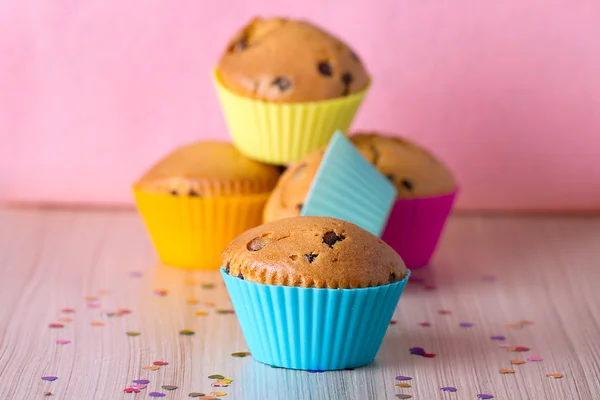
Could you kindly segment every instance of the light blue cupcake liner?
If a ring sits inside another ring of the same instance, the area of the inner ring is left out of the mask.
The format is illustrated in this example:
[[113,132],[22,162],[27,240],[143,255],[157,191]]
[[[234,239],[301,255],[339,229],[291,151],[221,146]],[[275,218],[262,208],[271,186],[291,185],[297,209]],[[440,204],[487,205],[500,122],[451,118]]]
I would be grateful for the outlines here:
[[327,216],[352,222],[375,235],[380,236],[385,226],[395,199],[397,190],[393,184],[372,165],[367,161],[346,137],[341,132],[337,131],[330,142],[316,174],[303,206],[301,215],[308,216]]
[[359,367],[371,363],[380,347],[396,306],[410,276],[410,270],[403,280],[383,286],[355,289],[339,289],[307,288],[259,284],[231,276],[222,267],[221,271],[246,341],[253,358],[262,363],[276,367],[317,371],[346,369]]

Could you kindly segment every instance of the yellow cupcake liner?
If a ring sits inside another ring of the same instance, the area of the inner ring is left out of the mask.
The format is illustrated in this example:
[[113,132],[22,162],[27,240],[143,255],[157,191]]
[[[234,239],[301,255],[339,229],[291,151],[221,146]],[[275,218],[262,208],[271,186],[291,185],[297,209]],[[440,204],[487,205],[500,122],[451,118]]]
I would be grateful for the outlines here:
[[282,165],[299,160],[309,153],[326,145],[336,130],[346,133],[369,88],[352,95],[329,100],[298,103],[278,103],[254,99],[236,94],[228,89],[222,84],[216,69],[213,73],[213,79],[226,121],[236,147],[248,157],[267,163]]
[[165,264],[187,269],[206,270],[218,270],[221,265],[220,256],[225,247],[236,237],[248,229],[261,224],[263,209],[269,194],[268,193],[239,196],[213,197],[201,198],[146,192],[134,187],[133,191],[138,209],[146,225],[148,232],[161,260]]

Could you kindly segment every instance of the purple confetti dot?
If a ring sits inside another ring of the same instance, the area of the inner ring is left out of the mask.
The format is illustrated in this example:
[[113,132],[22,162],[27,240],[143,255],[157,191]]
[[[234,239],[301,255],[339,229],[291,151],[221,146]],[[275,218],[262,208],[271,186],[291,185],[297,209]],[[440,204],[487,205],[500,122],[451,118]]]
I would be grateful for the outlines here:
[[413,354],[417,355],[421,355],[425,354],[425,350],[423,348],[419,347],[414,347],[410,349],[410,353]]
[[441,391],[448,392],[456,392],[457,390],[457,388],[453,387],[444,387],[440,388]]
[[474,324],[469,322],[461,322],[459,325],[460,327],[467,328],[474,326]]
[[58,377],[54,376],[45,376],[41,378],[42,380],[47,381],[54,381],[58,379]]
[[494,398],[494,396],[489,394],[479,394],[476,396],[480,399],[490,399]]
[[71,343],[71,341],[69,340],[57,340],[56,343],[62,345]]
[[166,395],[165,393],[157,392],[150,392],[149,395],[151,397],[165,397]]
[[150,381],[148,380],[143,379],[140,379],[136,380],[131,381],[135,384],[139,384],[146,385],[150,383]]
[[405,381],[412,380],[412,378],[407,376],[396,376],[396,378],[394,379],[401,381]]
[[501,335],[494,335],[496,336],[491,336],[490,339],[493,340],[502,341],[506,340],[506,337]]

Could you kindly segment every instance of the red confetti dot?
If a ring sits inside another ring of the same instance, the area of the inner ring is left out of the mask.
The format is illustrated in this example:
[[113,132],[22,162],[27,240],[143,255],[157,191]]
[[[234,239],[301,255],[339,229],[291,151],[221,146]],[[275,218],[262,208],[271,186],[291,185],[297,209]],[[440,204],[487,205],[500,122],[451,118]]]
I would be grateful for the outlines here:
[[390,323],[390,325],[394,325],[398,322],[395,320],[391,320]]
[[168,362],[160,361],[157,361],[153,362],[154,365],[159,366],[165,366],[169,364]]
[[431,323],[427,322],[423,322],[419,323],[420,326],[425,327],[430,327],[431,325]]
[[124,389],[124,392],[127,393],[140,393],[140,390],[139,390],[135,388],[130,388],[132,387]]
[[75,309],[71,308],[64,308],[60,311],[63,313],[74,313],[75,311]]
[[49,326],[49,328],[63,328],[64,326],[63,324],[57,323],[50,323]]
[[422,355],[424,356],[422,357],[433,358],[437,355],[434,353],[426,353]]

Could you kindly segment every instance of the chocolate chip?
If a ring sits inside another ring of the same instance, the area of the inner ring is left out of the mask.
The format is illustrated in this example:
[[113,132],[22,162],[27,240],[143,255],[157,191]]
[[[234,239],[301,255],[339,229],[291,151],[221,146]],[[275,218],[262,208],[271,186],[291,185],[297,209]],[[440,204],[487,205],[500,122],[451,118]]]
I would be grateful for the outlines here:
[[327,232],[323,235],[323,243],[327,244],[330,248],[333,248],[333,245],[339,241],[343,241],[346,237],[342,235],[337,235],[335,232],[331,231]]
[[320,62],[318,65],[318,69],[321,74],[325,76],[331,77],[333,74],[332,68],[329,62],[325,61],[324,62]]
[[413,184],[410,180],[404,179],[401,183],[403,187],[410,191],[414,190],[413,189]]
[[310,253],[306,254],[304,254],[305,259],[310,263],[311,263],[317,258],[318,254]]
[[392,283],[396,281],[396,275],[395,273],[391,273],[388,280],[389,283]]
[[199,195],[195,190],[191,189],[190,188],[188,195],[194,197],[199,197]]
[[265,247],[266,243],[262,237],[257,237],[253,239],[247,244],[247,249],[250,251],[258,251]]
[[303,207],[303,203],[298,203],[300,204],[296,204],[298,205],[296,206],[299,212],[301,212]]
[[352,82],[353,79],[351,74],[349,73],[344,73],[341,77],[342,82],[344,85],[344,89],[342,95],[348,95],[350,91],[350,86]]
[[240,272],[237,277],[238,278],[242,280],[244,280],[244,278],[241,272]]
[[288,90],[291,86],[292,85],[291,81],[287,78],[286,77],[278,76],[272,81],[272,85],[278,87],[281,92]]
[[175,189],[174,189],[170,191],[170,194],[174,196],[178,196],[178,191]]
[[226,273],[228,273],[229,275],[230,271],[230,262],[227,262],[227,264],[225,268]]
[[276,167],[278,170],[280,174],[286,171],[287,167],[288,166],[282,165],[284,166],[278,166]]

